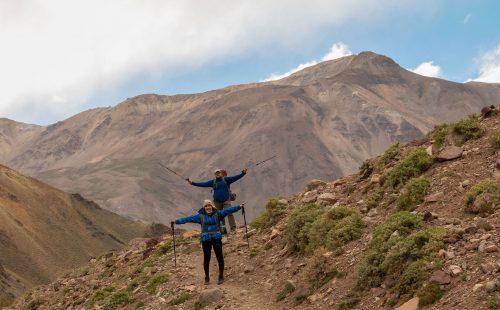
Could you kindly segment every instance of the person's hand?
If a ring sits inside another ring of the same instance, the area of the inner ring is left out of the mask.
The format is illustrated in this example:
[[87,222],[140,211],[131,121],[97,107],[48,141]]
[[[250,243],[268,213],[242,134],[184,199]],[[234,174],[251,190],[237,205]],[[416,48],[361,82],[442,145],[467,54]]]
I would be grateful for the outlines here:
[[242,173],[246,174],[248,170],[248,168],[244,168],[242,171]]
[[192,181],[188,178],[184,179],[190,184],[192,184]]
[[170,222],[170,223],[172,227],[174,226],[175,222],[173,221]]
[[243,209],[244,211],[245,204],[246,203],[242,203],[240,206],[242,210]]

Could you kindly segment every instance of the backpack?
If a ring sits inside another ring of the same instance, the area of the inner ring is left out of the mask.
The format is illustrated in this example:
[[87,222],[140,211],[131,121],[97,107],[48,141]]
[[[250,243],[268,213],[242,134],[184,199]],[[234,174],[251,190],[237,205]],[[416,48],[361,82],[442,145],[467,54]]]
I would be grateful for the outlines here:
[[[230,187],[230,184],[227,183],[225,179],[225,176],[227,176],[227,174],[224,169],[223,171],[222,169],[224,177],[223,175],[222,179],[224,183],[225,183],[228,188],[229,192],[229,197],[230,201],[235,201],[237,196],[235,193],[233,193]],[[215,190],[217,186],[216,184],[216,180],[214,178],[213,183],[213,190]]]
[[[218,227],[218,229],[221,234],[223,234],[223,229],[220,224],[219,216],[216,210],[215,213],[215,220]],[[202,234],[203,232],[203,228],[205,224],[204,221],[204,215],[202,214],[200,214],[201,230]],[[204,233],[208,233],[210,232],[206,232]]]

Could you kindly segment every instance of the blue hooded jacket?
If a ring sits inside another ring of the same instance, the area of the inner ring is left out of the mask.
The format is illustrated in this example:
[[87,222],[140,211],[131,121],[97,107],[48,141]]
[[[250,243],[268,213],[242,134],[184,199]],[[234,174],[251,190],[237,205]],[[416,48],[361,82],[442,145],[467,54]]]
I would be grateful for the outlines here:
[[203,216],[203,222],[202,229],[200,237],[201,242],[216,240],[222,240],[222,235],[219,229],[219,225],[216,222],[216,217],[220,221],[226,216],[235,212],[241,209],[241,205],[237,205],[232,207],[226,208],[222,210],[217,210],[208,215],[203,207],[198,212],[198,214],[182,218],[176,219],[175,222],[176,224],[195,223],[201,224],[201,219]]
[[229,200],[230,196],[229,189],[229,185],[235,182],[244,176],[245,174],[243,171],[241,174],[233,176],[222,177],[214,179],[204,182],[194,182],[190,183],[194,186],[203,187],[213,187],[213,200],[217,202],[224,202]]

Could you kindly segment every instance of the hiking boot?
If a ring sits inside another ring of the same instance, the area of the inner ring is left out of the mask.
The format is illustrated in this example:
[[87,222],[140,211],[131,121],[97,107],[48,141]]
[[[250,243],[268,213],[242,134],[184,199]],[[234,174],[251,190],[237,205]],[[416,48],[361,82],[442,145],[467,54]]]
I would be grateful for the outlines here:
[[211,282],[210,281],[209,277],[205,277],[205,280],[204,284],[207,285]]
[[218,284],[219,285],[223,283],[224,281],[224,279],[221,275],[218,279],[217,285]]

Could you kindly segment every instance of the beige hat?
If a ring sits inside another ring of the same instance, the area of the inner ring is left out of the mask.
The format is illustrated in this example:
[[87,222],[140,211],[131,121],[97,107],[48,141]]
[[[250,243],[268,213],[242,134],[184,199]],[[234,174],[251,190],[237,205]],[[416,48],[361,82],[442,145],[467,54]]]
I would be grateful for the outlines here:
[[222,169],[219,168],[214,170],[214,174],[218,172],[222,172]]
[[210,205],[213,209],[215,207],[212,201],[210,200],[204,200],[203,207]]

